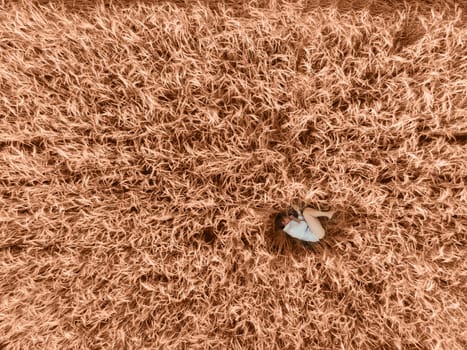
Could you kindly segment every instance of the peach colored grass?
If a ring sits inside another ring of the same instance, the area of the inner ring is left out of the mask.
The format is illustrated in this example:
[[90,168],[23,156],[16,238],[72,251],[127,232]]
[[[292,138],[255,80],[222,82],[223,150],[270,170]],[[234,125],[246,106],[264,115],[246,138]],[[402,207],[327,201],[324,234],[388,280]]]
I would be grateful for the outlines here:
[[[0,2],[0,258],[0,349],[467,349],[467,286],[466,239],[467,213],[467,28],[463,9],[439,2],[432,12],[407,6],[381,15],[366,9],[340,11],[332,6],[306,8],[301,4],[242,2],[242,13],[227,6],[200,3],[187,6],[158,2],[88,8],[86,13],[72,12],[49,1],[34,7],[26,1]],[[273,230],[272,215],[301,200],[316,207],[330,206],[338,211],[334,220],[322,222],[328,232],[322,244],[307,246]]]

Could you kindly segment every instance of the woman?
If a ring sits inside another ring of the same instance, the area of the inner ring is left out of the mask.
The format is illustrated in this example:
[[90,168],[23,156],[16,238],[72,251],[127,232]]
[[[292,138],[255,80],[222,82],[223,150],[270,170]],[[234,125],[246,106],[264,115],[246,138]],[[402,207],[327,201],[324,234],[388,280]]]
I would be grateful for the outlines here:
[[289,235],[300,240],[311,242],[317,242],[324,237],[325,231],[317,217],[327,217],[331,219],[335,212],[333,211],[322,212],[308,207],[304,209],[302,216],[299,209],[294,207],[294,209],[298,214],[298,218],[291,215],[287,215],[286,213],[281,213],[277,214],[275,220],[276,228],[283,230]]

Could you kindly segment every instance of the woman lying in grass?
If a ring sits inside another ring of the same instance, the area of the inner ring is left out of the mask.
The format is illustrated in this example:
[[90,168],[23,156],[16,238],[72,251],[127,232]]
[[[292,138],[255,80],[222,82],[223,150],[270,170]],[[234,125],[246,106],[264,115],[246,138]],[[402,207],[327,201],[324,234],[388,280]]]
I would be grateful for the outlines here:
[[322,212],[308,207],[303,210],[303,216],[298,207],[292,207],[297,212],[298,216],[297,218],[293,216],[283,212],[276,215],[275,222],[276,228],[283,230],[289,235],[302,241],[317,242],[324,237],[325,231],[317,217],[327,217],[331,219],[335,212],[333,211]]

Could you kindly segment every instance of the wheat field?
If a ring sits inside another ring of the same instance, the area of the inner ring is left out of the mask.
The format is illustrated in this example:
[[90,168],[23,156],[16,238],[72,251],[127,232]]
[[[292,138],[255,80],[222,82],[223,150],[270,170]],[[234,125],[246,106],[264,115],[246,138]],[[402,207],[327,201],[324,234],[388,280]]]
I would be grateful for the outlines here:
[[[467,349],[467,279],[466,246],[467,206],[467,27],[465,4],[458,2],[304,1],[142,2],[46,1],[0,1],[0,349]],[[327,234],[320,243],[306,245],[273,228],[274,215],[296,203],[337,210],[336,219],[323,221]]]

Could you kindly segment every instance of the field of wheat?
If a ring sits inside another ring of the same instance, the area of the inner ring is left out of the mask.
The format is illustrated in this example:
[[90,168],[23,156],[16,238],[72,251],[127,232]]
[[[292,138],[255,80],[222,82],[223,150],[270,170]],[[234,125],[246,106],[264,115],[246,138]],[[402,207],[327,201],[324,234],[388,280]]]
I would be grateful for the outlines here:
[[[464,7],[449,2],[391,3],[375,1],[344,3],[253,1],[223,2],[91,2],[70,0],[66,4],[50,1],[0,1],[0,349],[467,349],[467,284],[466,241],[467,217],[467,24]],[[335,219],[322,222],[328,233],[321,243],[306,245],[273,228],[273,215],[295,203],[338,210]]]

